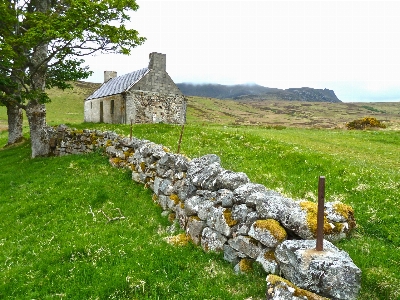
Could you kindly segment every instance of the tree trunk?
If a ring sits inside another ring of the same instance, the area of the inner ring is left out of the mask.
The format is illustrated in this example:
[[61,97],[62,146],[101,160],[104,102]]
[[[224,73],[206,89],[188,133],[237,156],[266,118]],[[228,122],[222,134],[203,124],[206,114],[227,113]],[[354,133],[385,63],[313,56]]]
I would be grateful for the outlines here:
[[8,141],[7,145],[11,145],[19,142],[23,140],[22,126],[23,124],[23,113],[22,109],[17,106],[12,104],[8,104],[7,106],[8,125]]
[[31,154],[32,158],[39,156],[48,156],[50,151],[48,129],[46,122],[46,109],[44,104],[41,104],[36,101],[30,101],[26,107],[26,113],[28,120],[30,129],[31,147]]

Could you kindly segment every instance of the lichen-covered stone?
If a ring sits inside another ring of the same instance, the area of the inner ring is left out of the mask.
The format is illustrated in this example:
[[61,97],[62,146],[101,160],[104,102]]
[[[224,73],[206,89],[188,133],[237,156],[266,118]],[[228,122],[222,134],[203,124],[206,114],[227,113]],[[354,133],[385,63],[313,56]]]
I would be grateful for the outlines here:
[[202,232],[206,225],[205,221],[200,220],[199,218],[195,216],[190,216],[192,217],[188,217],[187,222],[186,232],[191,238],[194,244],[199,245],[201,241]]
[[[197,195],[191,197],[185,201],[185,213],[189,216],[197,215],[199,211],[203,206],[204,202],[209,202],[209,200]],[[204,206],[207,207],[207,204]]]
[[263,249],[262,247],[258,245],[257,241],[248,236],[242,236],[240,235],[228,240],[228,243],[231,247],[240,252],[241,252],[254,259],[256,259],[260,253]]
[[276,220],[270,219],[264,220],[258,220],[251,225],[248,235],[252,237],[260,242],[267,247],[271,247],[275,248],[276,246],[287,238],[287,234],[285,230]]
[[209,228],[210,227],[205,227],[202,232],[201,240],[201,244],[202,248],[206,251],[214,251],[216,252],[223,251],[223,245],[226,243],[227,239],[225,236],[218,232]]
[[243,274],[247,273],[252,270],[254,260],[246,258],[242,258],[234,267],[234,270],[236,274]]
[[184,201],[189,198],[195,195],[197,189],[191,182],[188,178],[184,178],[178,183],[174,185],[178,195],[181,200]]
[[234,192],[234,203],[237,204],[245,204],[248,197],[253,194],[259,192],[264,192],[267,190],[264,185],[252,183],[248,183],[243,185],[242,185],[235,189]]
[[214,180],[219,176],[223,169],[222,168],[219,163],[216,162],[206,166],[191,176],[190,178],[193,184],[197,187],[203,189],[214,191],[218,190],[217,186],[215,184]]
[[311,292],[301,289],[290,282],[278,276],[271,274],[266,277],[267,284],[266,299],[269,300],[324,300],[329,300],[329,298],[323,297]]
[[247,204],[241,204],[239,205],[234,205],[232,208],[232,217],[240,223],[244,223],[249,212],[251,212],[251,210],[245,205]]
[[267,274],[279,274],[279,266],[275,258],[274,252],[272,248],[269,248],[262,250],[256,259],[256,262],[260,263],[264,270]]
[[217,189],[227,189],[232,191],[242,185],[250,182],[249,178],[248,177],[245,173],[241,172],[235,172],[228,170],[223,170],[220,174],[215,180],[214,186],[215,185]]
[[315,240],[286,240],[276,248],[275,255],[280,267],[282,274],[290,281],[301,288],[311,291],[324,296],[336,299],[356,299],[361,286],[361,271],[353,262],[348,254],[344,251],[340,250],[327,240],[323,240],[323,245],[324,251],[315,251]]
[[217,202],[220,202],[223,207],[225,207],[229,208],[233,206],[233,192],[227,189],[221,189],[217,191]]
[[311,229],[307,222],[307,212],[300,207],[300,203],[288,198],[276,194],[272,194],[264,198],[258,200],[256,207],[260,217],[267,219],[274,219],[280,222],[283,227],[292,231],[297,235],[304,239],[314,239],[314,234]]
[[246,257],[246,255],[236,250],[229,245],[227,244],[225,244],[223,248],[224,254],[224,259],[229,262],[235,265],[238,264],[241,259]]
[[232,230],[231,226],[235,225],[236,224],[234,220],[233,221],[230,214],[229,216],[229,210],[228,212],[226,208],[220,207],[210,207],[209,210],[207,222],[207,226],[208,226],[212,229],[213,229],[227,237],[231,236],[232,232]]
[[158,193],[161,193],[165,195],[172,195],[170,194],[174,193],[174,187],[172,181],[169,179],[162,179],[160,183],[159,182]]

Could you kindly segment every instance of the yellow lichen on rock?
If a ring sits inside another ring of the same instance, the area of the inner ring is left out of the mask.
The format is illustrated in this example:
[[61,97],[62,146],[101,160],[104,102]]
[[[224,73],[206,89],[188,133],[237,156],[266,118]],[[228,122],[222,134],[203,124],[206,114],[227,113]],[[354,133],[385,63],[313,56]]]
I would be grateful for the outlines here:
[[[306,211],[306,219],[308,227],[315,238],[317,234],[317,217],[318,207],[316,203],[308,201],[303,201],[299,203],[302,210]],[[324,230],[324,234],[328,234],[327,235],[332,233],[332,227],[328,222],[326,217],[324,215],[324,227],[323,225]]]
[[180,201],[180,200],[177,194],[171,194],[169,197],[174,203],[176,206]]
[[248,272],[252,270],[253,268],[252,266],[253,262],[252,260],[245,258],[244,258],[240,260],[239,264],[239,268],[241,272]]
[[238,222],[238,221],[233,219],[232,217],[232,213],[230,209],[225,209],[223,212],[224,217],[227,224],[227,225],[231,227],[237,224]]
[[349,214],[352,215],[354,215],[354,212],[352,207],[348,205],[344,204],[340,202],[338,202],[334,204],[333,207],[336,212],[341,215],[347,219],[349,218]]
[[254,225],[254,227],[263,230],[268,230],[276,240],[281,241],[282,241],[287,238],[287,233],[283,227],[281,226],[279,222],[273,219],[267,219],[265,220],[257,220]]
[[304,290],[298,287],[289,281],[283,278],[276,275],[270,274],[267,277],[267,282],[271,284],[272,285],[278,285],[279,283],[283,283],[287,285],[289,287],[293,289],[294,289],[293,296],[306,299],[309,300],[329,300],[329,299],[306,290]]
[[275,261],[275,254],[273,250],[269,251],[267,251],[264,253],[264,257],[266,260]]

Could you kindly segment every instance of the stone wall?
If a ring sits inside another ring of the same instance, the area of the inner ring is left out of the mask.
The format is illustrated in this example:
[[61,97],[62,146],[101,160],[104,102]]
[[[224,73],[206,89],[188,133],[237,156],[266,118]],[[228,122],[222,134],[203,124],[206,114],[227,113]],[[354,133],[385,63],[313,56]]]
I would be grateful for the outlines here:
[[[227,170],[222,167],[220,159],[217,155],[211,154],[198,158],[191,159],[186,156],[172,153],[165,147],[147,140],[122,137],[113,132],[102,132],[95,130],[71,130],[62,125],[52,131],[51,148],[54,155],[85,153],[98,149],[103,149],[113,166],[127,168],[132,171],[132,179],[143,184],[154,191],[153,200],[178,224],[193,243],[200,246],[206,251],[223,251],[224,259],[232,263],[236,272],[244,272],[254,263],[260,263],[267,274],[280,274],[280,261],[276,259],[276,250],[281,244],[291,240],[313,240],[316,235],[316,217],[317,205],[313,202],[291,199],[260,184],[251,182],[245,173]],[[335,241],[345,238],[356,225],[352,208],[340,202],[327,202],[325,208],[324,230],[326,240]]]
[[126,95],[126,114],[127,118],[126,123],[130,123],[130,119],[135,123],[159,123],[180,124],[184,124],[186,120],[187,99],[182,95],[166,94],[161,94],[153,92],[137,91],[128,91]]

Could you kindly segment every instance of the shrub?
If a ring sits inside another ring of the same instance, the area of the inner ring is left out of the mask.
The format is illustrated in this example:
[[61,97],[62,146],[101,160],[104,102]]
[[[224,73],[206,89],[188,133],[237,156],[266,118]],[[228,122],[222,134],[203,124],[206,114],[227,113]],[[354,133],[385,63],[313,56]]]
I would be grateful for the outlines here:
[[386,126],[374,117],[365,117],[360,119],[352,121],[346,124],[347,129],[353,130],[351,129],[357,129],[361,130],[369,128],[386,128]]

